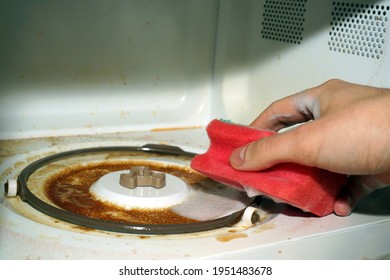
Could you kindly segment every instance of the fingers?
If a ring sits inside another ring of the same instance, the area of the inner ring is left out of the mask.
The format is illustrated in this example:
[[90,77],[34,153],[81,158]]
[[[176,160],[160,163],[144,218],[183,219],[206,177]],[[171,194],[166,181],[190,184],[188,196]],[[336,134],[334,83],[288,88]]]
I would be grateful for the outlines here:
[[240,170],[244,170],[248,171],[253,170],[263,170],[281,162],[288,162],[295,157],[295,162],[297,159],[293,143],[295,141],[295,137],[290,135],[292,133],[285,132],[266,137],[254,142],[252,142],[245,146],[237,149],[231,154],[230,161],[232,167]]
[[302,92],[279,100],[273,103],[256,118],[250,125],[258,128],[269,129],[274,131],[278,131],[283,128],[300,123],[319,118],[320,115],[318,98],[312,92],[307,90]]
[[[306,165],[311,165],[310,160],[304,161],[309,157],[305,157],[304,153],[297,154],[296,151],[301,149],[296,149],[296,143],[292,144],[295,138],[294,133],[281,133],[260,139],[234,151],[231,156],[230,161],[231,165],[236,169],[249,171],[254,170],[264,170],[278,163],[285,162],[294,162]],[[334,214],[341,216],[348,216],[354,208],[357,202],[375,190],[383,187],[390,186],[390,174],[381,174],[377,175],[351,176],[347,184],[340,193],[334,205]]]
[[375,175],[355,176],[351,176],[346,187],[341,191],[334,205],[334,214],[341,216],[346,216],[350,214],[358,201],[372,192],[376,190],[390,185],[390,181],[389,183],[384,182],[382,178],[384,178],[383,174],[381,175]]
[[338,80],[330,80],[319,86],[284,98],[273,103],[252,122],[251,126],[276,131],[303,122],[307,123],[284,132],[260,139],[236,150],[231,155],[230,162],[233,168],[246,171],[263,170],[283,162],[292,162],[308,166],[313,166],[335,172],[346,174],[365,175],[352,177],[345,189],[341,192],[334,206],[334,212],[341,216],[349,215],[358,200],[376,189],[390,184],[390,174],[385,174],[388,178],[383,181],[384,175],[368,175],[389,171],[389,159],[388,141],[389,131],[388,120],[390,116],[388,112],[390,90],[357,85]]

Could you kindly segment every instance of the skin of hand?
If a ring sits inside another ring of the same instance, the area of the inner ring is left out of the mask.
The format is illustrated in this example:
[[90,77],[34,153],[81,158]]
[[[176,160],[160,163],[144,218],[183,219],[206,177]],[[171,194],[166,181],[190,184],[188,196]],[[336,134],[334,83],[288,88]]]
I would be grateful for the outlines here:
[[282,162],[293,162],[308,166],[312,166],[343,174],[351,175],[347,185],[341,192],[334,205],[334,211],[337,215],[344,216],[349,215],[357,201],[376,189],[390,185],[390,89],[378,88],[350,83],[337,79],[328,81],[321,85],[281,99],[273,103],[254,120],[250,126],[274,131],[278,131],[284,128],[293,127],[284,131],[248,144],[235,150],[230,157],[230,162],[233,168],[244,171],[263,170]]

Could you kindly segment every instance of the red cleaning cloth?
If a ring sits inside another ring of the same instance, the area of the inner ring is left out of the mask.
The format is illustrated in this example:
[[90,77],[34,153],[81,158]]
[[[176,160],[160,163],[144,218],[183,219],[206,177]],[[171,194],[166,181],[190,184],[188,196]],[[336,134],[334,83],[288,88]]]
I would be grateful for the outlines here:
[[217,120],[212,120],[206,128],[210,141],[210,145],[208,151],[203,154],[195,156],[191,163],[191,167],[195,170],[219,182],[238,187],[249,187],[254,189],[278,202],[284,202],[301,209],[306,212],[310,212],[318,216],[324,216],[333,212],[333,206],[336,198],[342,186],[344,186],[347,180],[347,176],[314,167],[310,167],[292,163],[284,163],[276,165],[266,170],[260,171],[239,171],[231,167],[229,160],[231,153],[237,148],[264,137],[269,136],[276,133],[271,131],[258,129]]

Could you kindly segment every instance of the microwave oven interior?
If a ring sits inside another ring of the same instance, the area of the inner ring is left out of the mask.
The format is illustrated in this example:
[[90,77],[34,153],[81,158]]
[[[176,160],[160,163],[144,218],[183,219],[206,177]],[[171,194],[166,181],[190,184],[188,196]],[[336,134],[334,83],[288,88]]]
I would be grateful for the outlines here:
[[[374,193],[361,202],[349,217],[341,217],[331,214],[320,219],[286,205],[262,198],[254,204],[260,216],[252,225],[244,225],[242,220],[188,232],[140,232],[112,231],[83,224],[73,224],[33,207],[20,196],[11,197],[7,192],[10,180],[19,180],[29,170],[38,170],[36,177],[45,182],[47,174],[69,163],[55,164],[64,154],[74,151],[93,152],[114,148],[113,157],[129,156],[129,149],[153,150],[156,154],[146,156],[157,161],[167,153],[171,164],[188,166],[189,159],[175,158],[205,152],[210,144],[204,128],[212,119],[219,118],[247,125],[273,101],[336,78],[356,83],[390,88],[390,1],[243,0],[181,0],[57,1],[39,0],[35,1],[9,0],[0,2],[0,176],[1,180],[0,203],[0,259],[312,259],[390,259],[390,193],[387,188]],[[190,210],[200,214],[202,206],[193,203]],[[73,164],[83,164],[84,154],[80,158],[68,160]],[[47,168],[40,173],[41,162],[49,157]]]

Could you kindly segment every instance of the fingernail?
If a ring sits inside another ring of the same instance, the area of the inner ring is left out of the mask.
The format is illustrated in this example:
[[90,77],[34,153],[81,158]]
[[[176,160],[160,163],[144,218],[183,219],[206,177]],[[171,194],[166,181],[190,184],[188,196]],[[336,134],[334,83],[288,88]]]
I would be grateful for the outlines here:
[[246,146],[239,148],[234,151],[233,152],[231,156],[231,163],[232,165],[237,167],[243,164],[244,162],[245,156]]
[[334,205],[334,211],[336,215],[341,216],[346,216],[350,215],[352,211],[356,204],[356,201],[351,194],[348,189],[344,188],[340,193]]

